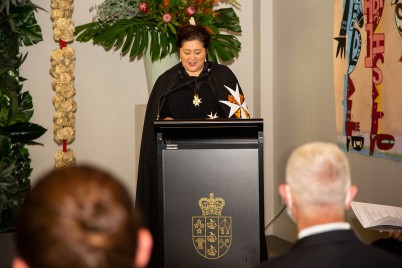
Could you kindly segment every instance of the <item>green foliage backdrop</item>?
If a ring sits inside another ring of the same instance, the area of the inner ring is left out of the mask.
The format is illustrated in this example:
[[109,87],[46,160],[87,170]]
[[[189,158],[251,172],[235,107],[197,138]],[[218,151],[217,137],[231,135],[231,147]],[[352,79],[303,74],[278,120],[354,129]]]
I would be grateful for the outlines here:
[[34,13],[39,7],[27,0],[2,0],[0,7],[0,121],[0,232],[4,233],[14,231],[14,223],[15,217],[26,193],[30,188],[31,160],[26,145],[39,145],[34,141],[47,131],[41,126],[30,122],[34,110],[31,96],[28,91],[22,91],[24,78],[20,76],[19,71],[27,55],[20,54],[19,48],[23,46],[30,46],[42,41],[41,29],[36,20]]

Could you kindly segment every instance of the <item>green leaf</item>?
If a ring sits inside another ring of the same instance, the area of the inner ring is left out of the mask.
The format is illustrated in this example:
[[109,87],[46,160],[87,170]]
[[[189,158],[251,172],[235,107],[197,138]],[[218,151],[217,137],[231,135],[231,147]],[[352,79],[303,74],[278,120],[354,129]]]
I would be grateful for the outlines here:
[[240,20],[236,13],[235,12],[233,8],[220,8],[222,9],[218,9],[217,11],[219,15],[216,18],[223,21],[231,22],[235,24],[238,24]]
[[115,50],[119,50],[117,49],[121,48],[122,45],[124,41],[125,37],[125,33],[121,32],[119,32],[117,36],[117,39],[115,45]]
[[8,155],[11,147],[11,139],[7,136],[3,134],[0,133],[0,160],[7,158]]
[[213,23],[217,28],[225,29],[234,32],[241,32],[241,28],[239,24],[239,18],[236,14],[233,8],[223,8],[218,10],[218,16],[214,18]]
[[8,117],[9,111],[9,99],[7,96],[0,92],[0,127],[4,127],[4,126],[8,125],[9,119],[9,115]]
[[134,35],[134,26],[132,26],[127,29],[127,35],[123,46],[121,51],[122,55],[126,55],[126,53],[130,50],[132,43],[133,45]]
[[152,31],[150,32],[151,36],[150,53],[151,58],[152,62],[153,62],[160,58],[160,52],[159,37],[157,33],[158,32]]
[[213,42],[211,42],[208,50],[208,58],[209,60],[214,62],[218,62],[215,50],[216,50],[215,47],[215,43]]
[[12,171],[14,170],[15,166],[15,162],[11,163],[13,164],[8,165],[5,162],[1,161],[0,164],[0,178],[2,178],[3,180],[1,181],[0,188],[2,189],[6,189],[4,188],[10,185],[10,183],[5,182],[4,183],[4,178],[8,178],[12,177]]
[[142,55],[146,51],[149,44],[149,36],[148,32],[146,28],[142,28],[141,32],[142,34],[141,42],[140,43],[139,47],[139,51],[138,55]]
[[140,34],[141,30],[141,27],[133,26],[129,28],[130,32],[130,36],[133,36],[134,42],[131,42],[131,46],[130,44],[131,49],[130,54],[130,58],[133,58],[137,56],[138,54],[138,50],[140,49],[139,45],[141,40],[142,35]]
[[130,59],[134,59],[134,58],[139,56],[143,54],[145,51],[148,45],[148,33],[146,29],[142,26],[140,26],[136,25],[135,28],[136,28],[135,35],[135,39],[133,44],[131,48],[130,55]]
[[169,42],[168,35],[164,34],[160,34],[160,44],[161,48],[160,57],[162,59],[166,57],[169,53],[170,44]]
[[239,53],[241,46],[240,42],[239,42],[235,36],[229,35],[217,34],[215,37],[211,38],[210,52],[213,59],[214,59],[215,55],[216,54],[223,62],[231,60]]
[[[18,114],[19,110],[18,102],[19,104],[18,97],[18,92],[14,91],[10,91],[12,92],[8,92],[9,101],[9,105],[8,122],[10,122],[12,121],[14,117]],[[11,123],[7,123],[9,124]]]
[[201,17],[199,21],[200,24],[204,26],[212,24],[213,17],[211,16],[213,15],[205,15]]
[[171,32],[176,35],[177,33],[176,32],[176,28],[170,23],[167,24]]
[[208,25],[207,27],[211,28],[209,29],[212,30],[214,34],[213,33],[212,35],[212,39],[215,33],[216,34],[218,34],[220,32],[218,28],[219,27],[217,27],[214,25]]
[[112,48],[116,42],[117,37],[119,33],[123,30],[119,27],[121,23],[117,23],[113,25],[109,25],[103,29],[100,33],[93,38],[94,43],[98,43],[102,45],[106,50],[108,50]]
[[75,28],[75,32],[76,40],[80,42],[87,42],[92,40],[96,34],[99,28],[101,27],[99,22],[93,22],[78,26]]
[[21,142],[19,143],[27,144],[43,135],[47,130],[39,125],[33,123],[23,122],[19,122],[12,125],[10,125],[4,128],[4,130],[8,135],[13,143],[16,142]]
[[33,114],[33,107],[32,98],[29,92],[27,91],[25,92],[24,92],[18,96],[18,112],[14,116],[10,122],[9,125],[13,124],[17,122],[29,122]]
[[15,23],[16,31],[20,36],[20,45],[30,46],[39,42],[43,40],[40,26],[37,23],[34,12],[36,11],[36,7],[29,5],[24,5],[22,6],[18,6],[12,11],[19,15],[13,19],[14,23]]

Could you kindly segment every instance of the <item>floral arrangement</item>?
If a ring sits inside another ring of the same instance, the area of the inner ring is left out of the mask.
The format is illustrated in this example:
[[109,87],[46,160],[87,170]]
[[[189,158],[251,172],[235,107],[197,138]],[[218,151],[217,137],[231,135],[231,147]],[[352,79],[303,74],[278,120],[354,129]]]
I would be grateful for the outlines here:
[[[241,29],[238,17],[232,7],[240,7],[236,0],[106,0],[99,5],[91,7],[90,11],[95,12],[92,22],[76,27],[76,41],[87,42],[91,40],[96,44],[103,46],[106,50],[114,49],[121,50],[121,55],[129,55],[130,59],[141,57],[148,48],[152,60],[155,61],[163,58],[176,51],[175,38],[178,26],[192,19],[198,24],[204,26],[212,36],[208,54],[210,60],[215,61],[228,61],[236,57],[240,51],[241,45],[237,38],[228,32],[240,33]],[[228,8],[216,8],[219,2],[229,3],[233,6]],[[226,30],[226,35],[220,32]]]
[[55,108],[55,113],[53,118],[54,124],[53,134],[55,142],[60,145],[63,145],[63,149],[56,152],[54,157],[55,159],[55,167],[60,168],[76,164],[75,154],[72,150],[67,148],[67,144],[71,144],[75,138],[75,113],[77,109],[77,104],[74,99],[75,92],[74,81],[74,72],[76,55],[74,49],[66,45],[74,40],[75,25],[72,19],[73,7],[73,0],[51,0],[51,15],[54,40],[59,43],[59,48],[53,50],[50,57],[51,63],[50,73],[53,78],[52,87],[56,94],[53,98],[53,104]]

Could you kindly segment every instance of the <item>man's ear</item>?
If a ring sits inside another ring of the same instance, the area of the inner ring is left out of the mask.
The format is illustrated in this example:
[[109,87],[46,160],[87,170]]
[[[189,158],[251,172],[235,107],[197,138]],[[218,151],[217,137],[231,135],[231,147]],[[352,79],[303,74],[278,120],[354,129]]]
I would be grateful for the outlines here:
[[16,268],[29,268],[29,267],[26,263],[25,261],[18,257],[17,257],[15,258],[14,258],[13,262],[13,266],[11,267]]
[[153,242],[152,235],[147,229],[143,228],[138,231],[137,251],[135,254],[135,267],[138,268],[142,268],[147,267],[147,265],[150,259],[152,250]]
[[351,202],[352,202],[354,198],[357,193],[358,189],[355,185],[351,185],[348,191],[347,196],[345,202],[345,208],[346,210],[350,208],[351,206]]
[[[288,185],[286,184],[280,184],[278,188],[279,192],[279,193],[281,197],[284,201],[287,204],[291,203],[291,200],[288,199],[292,197],[289,197],[287,187],[288,189]],[[291,204],[290,205],[291,207]]]

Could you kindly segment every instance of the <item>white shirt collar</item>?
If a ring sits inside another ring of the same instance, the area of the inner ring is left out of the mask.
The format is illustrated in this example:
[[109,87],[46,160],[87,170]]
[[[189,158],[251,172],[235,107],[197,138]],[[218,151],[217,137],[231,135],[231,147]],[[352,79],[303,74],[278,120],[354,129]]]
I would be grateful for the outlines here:
[[345,222],[334,222],[336,223],[332,223],[317,225],[303,229],[298,234],[298,239],[301,239],[308,236],[326,232],[330,231],[341,230],[347,230],[351,229],[351,227],[349,223]]

